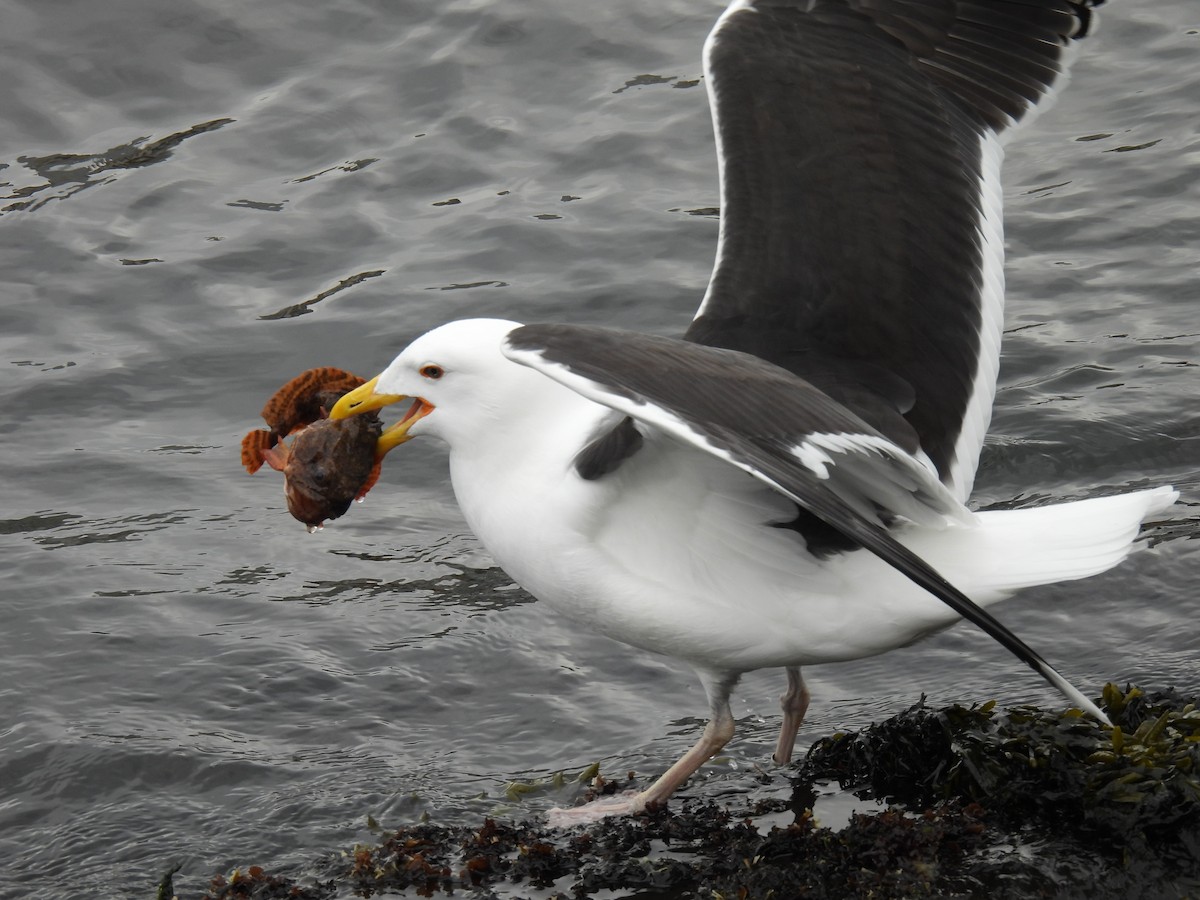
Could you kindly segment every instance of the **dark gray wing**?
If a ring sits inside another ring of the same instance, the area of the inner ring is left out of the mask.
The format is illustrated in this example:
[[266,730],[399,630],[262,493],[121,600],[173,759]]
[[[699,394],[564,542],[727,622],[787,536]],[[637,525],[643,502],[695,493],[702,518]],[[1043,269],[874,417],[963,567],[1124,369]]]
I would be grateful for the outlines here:
[[922,448],[959,500],[968,496],[991,410],[999,352],[1003,301],[1000,138],[1050,92],[1065,71],[1067,46],[1088,29],[1093,0],[736,0],[719,20],[706,45],[705,66],[721,167],[721,231],[717,259],[707,294],[685,339],[753,353],[804,377],[907,449]]
[[982,629],[1054,685],[1075,704],[1104,720],[1103,714],[1031,648],[890,535],[880,520],[888,513],[941,521],[969,515],[925,466],[857,416],[793,374],[751,355],[666,338],[591,326],[531,325],[513,329],[502,349],[506,356],[635,421],[643,428],[655,429],[743,470],[790,499],[883,560]]

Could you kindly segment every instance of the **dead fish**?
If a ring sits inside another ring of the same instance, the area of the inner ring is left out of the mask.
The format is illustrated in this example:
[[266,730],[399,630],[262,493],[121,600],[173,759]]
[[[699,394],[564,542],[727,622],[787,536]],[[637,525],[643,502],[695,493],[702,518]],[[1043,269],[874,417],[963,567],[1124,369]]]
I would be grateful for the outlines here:
[[[355,499],[362,499],[380,475],[376,448],[383,424],[375,413],[339,420],[329,420],[328,411],[340,397],[366,380],[337,368],[325,367],[308,370],[281,387],[266,404],[261,415],[270,428],[250,431],[242,441],[242,462],[248,472],[255,473],[264,463],[285,474],[285,496],[290,513],[311,530],[343,515]],[[291,437],[290,445],[283,441]]]

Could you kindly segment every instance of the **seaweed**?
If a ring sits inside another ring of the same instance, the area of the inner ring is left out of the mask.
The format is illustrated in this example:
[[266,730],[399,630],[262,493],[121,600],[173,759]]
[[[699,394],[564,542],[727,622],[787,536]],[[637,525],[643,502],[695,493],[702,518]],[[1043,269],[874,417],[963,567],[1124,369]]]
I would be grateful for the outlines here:
[[[1189,897],[1200,893],[1200,715],[1193,701],[1178,693],[1107,685],[1101,701],[1117,727],[1109,729],[1073,711],[1056,713],[1025,706],[999,711],[993,703],[932,709],[923,703],[871,727],[818,740],[791,774],[791,797],[757,801],[735,811],[707,801],[677,801],[637,817],[610,819],[564,832],[533,821],[513,822],[489,817],[476,826],[418,823],[393,830],[376,846],[361,845],[323,859],[300,881],[254,867],[214,878],[205,899],[290,897],[305,900],[401,893],[419,896],[465,894],[478,899],[529,896],[573,900],[611,891],[645,900],[704,897],[713,900],[762,898],[1057,897]],[[816,785],[833,781],[857,794],[892,804],[876,812],[856,814],[839,830],[820,827],[812,812]],[[790,824],[763,829],[755,818],[788,810],[795,814]],[[597,792],[627,789],[630,781],[596,779]]]
[[245,869],[235,869],[227,876],[218,873],[212,877],[206,897],[220,898],[227,900],[322,900],[333,897],[335,889],[332,883],[322,885],[304,886],[296,883],[287,875],[271,875],[259,866],[250,866]]
[[1036,827],[1055,837],[1068,833],[1083,841],[1092,841],[1118,855],[1172,852],[1200,846],[1200,709],[1174,691],[1147,693],[1133,686],[1123,691],[1109,683],[1101,700],[1115,726],[1110,729],[1073,711],[1050,713],[1028,706],[997,713],[993,702],[970,708],[955,705],[938,711],[927,709],[922,701],[906,712],[856,734],[840,734],[814,743],[804,765],[808,779],[834,779],[847,788],[911,807],[949,801],[983,803],[1009,827]]

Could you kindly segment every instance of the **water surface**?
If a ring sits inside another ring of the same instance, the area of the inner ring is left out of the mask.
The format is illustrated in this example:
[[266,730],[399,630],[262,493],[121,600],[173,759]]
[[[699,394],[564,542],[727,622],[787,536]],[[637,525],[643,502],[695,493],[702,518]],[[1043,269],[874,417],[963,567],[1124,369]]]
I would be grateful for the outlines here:
[[[395,825],[426,812],[448,823],[499,810],[529,815],[554,801],[542,795],[511,811],[503,785],[600,760],[607,771],[661,772],[702,728],[703,692],[688,669],[578,631],[511,585],[471,537],[453,503],[442,452],[426,444],[396,453],[368,502],[315,536],[286,516],[279,478],[240,471],[237,444],[274,388],[304,368],[334,364],[370,376],[416,333],[468,314],[601,323],[677,335],[707,283],[717,233],[715,163],[698,51],[720,2],[346,0],[311,2],[7,0],[0,76],[3,299],[0,314],[4,502],[0,512],[0,897],[147,896],[170,861],[185,862],[176,886],[194,895],[212,872],[250,861],[281,868],[366,837],[366,816]],[[1128,0],[1109,6],[1060,100],[1012,145],[1006,167],[1009,306],[1000,395],[977,486],[978,503],[1041,503],[1173,481],[1186,497],[1155,532],[1159,544],[1103,578],[1029,591],[1000,608],[1002,619],[1093,692],[1107,680],[1197,689],[1197,482],[1200,478],[1196,274],[1200,256],[1200,18],[1187,0]],[[809,671],[814,700],[804,740],[893,714],[927,693],[932,701],[1058,702],[1048,688],[983,635],[963,626],[886,657]],[[744,770],[768,760],[782,673],[749,675],[734,700],[740,736],[692,793],[732,797],[750,789]]]

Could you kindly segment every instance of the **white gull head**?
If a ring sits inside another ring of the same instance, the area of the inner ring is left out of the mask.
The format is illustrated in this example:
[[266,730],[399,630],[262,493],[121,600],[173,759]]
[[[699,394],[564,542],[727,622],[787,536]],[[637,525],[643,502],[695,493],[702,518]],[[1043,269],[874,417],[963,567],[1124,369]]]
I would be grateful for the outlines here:
[[428,435],[442,439],[455,451],[474,456],[512,436],[528,441],[537,433],[533,424],[524,421],[532,416],[543,428],[548,417],[552,423],[555,409],[564,404],[569,407],[590,406],[584,399],[540,374],[503,356],[501,348],[507,335],[521,324],[507,320],[479,318],[449,322],[418,337],[380,374],[373,388],[377,395],[420,399],[428,409],[406,429],[408,437]]

